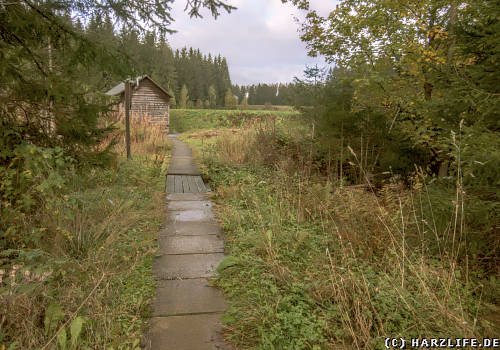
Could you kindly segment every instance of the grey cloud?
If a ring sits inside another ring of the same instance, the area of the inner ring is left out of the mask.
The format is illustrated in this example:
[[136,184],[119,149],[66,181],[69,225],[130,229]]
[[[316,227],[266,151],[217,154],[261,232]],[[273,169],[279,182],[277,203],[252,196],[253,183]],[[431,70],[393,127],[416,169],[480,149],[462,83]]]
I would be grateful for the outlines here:
[[298,26],[293,19],[293,8],[281,4],[280,0],[242,0],[234,2],[239,9],[230,14],[223,14],[216,20],[207,15],[204,19],[191,19],[183,12],[184,6],[183,1],[176,1],[173,14],[176,20],[172,27],[179,31],[168,39],[174,48],[186,46],[198,47],[203,53],[221,54],[227,58],[233,83],[244,84],[263,82],[291,82],[294,76],[301,75],[306,65],[317,64],[324,65],[324,60],[307,57],[305,46],[299,39]]

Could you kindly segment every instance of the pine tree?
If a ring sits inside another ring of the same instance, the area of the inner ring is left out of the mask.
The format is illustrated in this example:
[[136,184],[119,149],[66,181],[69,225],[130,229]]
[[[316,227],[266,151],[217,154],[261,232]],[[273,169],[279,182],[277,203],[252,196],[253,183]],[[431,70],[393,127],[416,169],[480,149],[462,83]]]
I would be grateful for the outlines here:
[[217,100],[217,94],[214,86],[212,85],[211,84],[208,90],[208,97],[210,108],[214,109],[216,108]]
[[170,100],[170,104],[171,108],[176,108],[177,101],[176,100],[175,95],[172,88],[169,88],[168,92],[171,96]]
[[243,97],[241,101],[240,106],[244,107],[248,107],[248,99],[245,95],[245,97]]
[[189,100],[188,89],[186,85],[184,84],[182,87],[180,94],[179,103],[179,107],[182,109],[186,109]]
[[224,101],[225,101],[224,105],[226,108],[233,109],[236,107],[235,99],[231,89],[228,88],[225,95]]
[[152,78],[161,86],[171,88],[177,86],[177,73],[175,67],[174,60],[174,56],[172,50],[166,41],[165,36],[161,34],[156,46],[152,70]]

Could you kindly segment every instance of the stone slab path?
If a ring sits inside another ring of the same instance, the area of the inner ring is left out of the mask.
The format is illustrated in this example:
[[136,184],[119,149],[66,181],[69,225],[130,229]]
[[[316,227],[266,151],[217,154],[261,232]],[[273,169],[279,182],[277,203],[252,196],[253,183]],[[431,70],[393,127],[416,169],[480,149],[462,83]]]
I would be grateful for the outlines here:
[[220,228],[214,217],[212,210],[213,205],[206,195],[207,189],[201,178],[199,170],[193,160],[190,147],[177,139],[173,139],[174,147],[167,177],[167,219],[165,228],[159,233],[160,256],[155,261],[153,269],[158,282],[157,293],[154,303],[150,330],[146,338],[146,348],[154,350],[228,350],[232,349],[223,341],[221,333],[222,327],[220,321],[221,313],[225,311],[227,306],[222,294],[219,290],[208,285],[207,278],[213,276],[219,263],[225,258]]

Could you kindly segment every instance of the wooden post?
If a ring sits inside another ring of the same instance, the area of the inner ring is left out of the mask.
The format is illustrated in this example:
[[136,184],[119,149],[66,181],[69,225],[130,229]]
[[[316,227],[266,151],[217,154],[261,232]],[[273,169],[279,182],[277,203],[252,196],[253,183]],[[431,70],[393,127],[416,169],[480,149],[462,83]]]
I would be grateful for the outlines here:
[[131,159],[130,138],[130,118],[131,96],[131,84],[128,78],[125,82],[125,102],[124,100],[125,108],[125,130],[126,134],[125,135],[126,149],[127,159]]
[[[52,111],[53,107],[53,103],[51,97],[50,97],[53,93],[52,88],[53,88],[52,83],[52,77],[50,77],[49,90],[50,88],[49,98],[49,109],[47,114],[48,118],[47,123],[48,127],[47,128],[48,134],[52,135],[53,137],[56,129],[54,115]],[[48,70],[52,75],[53,69],[53,52],[50,34],[48,37]]]
[[361,132],[360,139],[360,159],[359,164],[360,170],[359,179],[360,185],[363,181],[363,135]]

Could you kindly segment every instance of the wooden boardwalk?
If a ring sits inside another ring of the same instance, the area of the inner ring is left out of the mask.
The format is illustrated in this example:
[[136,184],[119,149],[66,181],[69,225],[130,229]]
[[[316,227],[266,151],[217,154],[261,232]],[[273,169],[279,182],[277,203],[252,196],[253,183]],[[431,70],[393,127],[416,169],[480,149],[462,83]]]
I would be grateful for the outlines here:
[[166,184],[166,193],[204,193],[208,192],[208,190],[201,177],[202,176],[184,175],[167,175]]
[[204,183],[197,165],[193,162],[192,152],[188,145],[174,138],[172,141],[174,145],[174,149],[172,153],[172,158],[169,167],[166,180],[166,192],[170,194],[173,193],[205,193],[211,191]]

